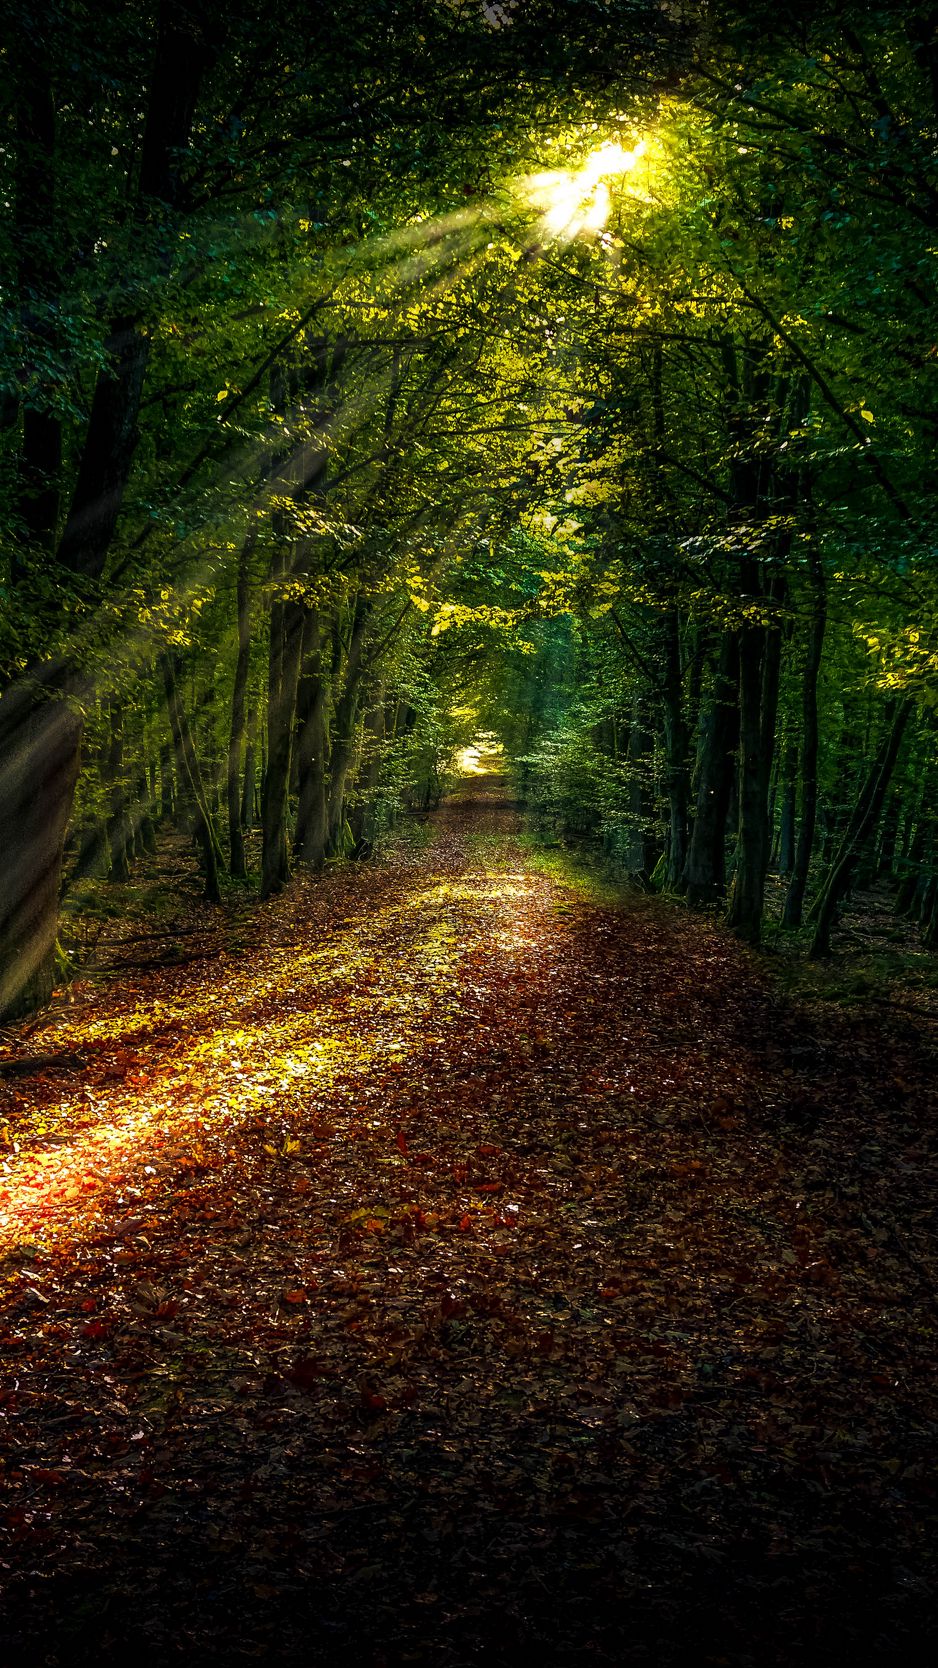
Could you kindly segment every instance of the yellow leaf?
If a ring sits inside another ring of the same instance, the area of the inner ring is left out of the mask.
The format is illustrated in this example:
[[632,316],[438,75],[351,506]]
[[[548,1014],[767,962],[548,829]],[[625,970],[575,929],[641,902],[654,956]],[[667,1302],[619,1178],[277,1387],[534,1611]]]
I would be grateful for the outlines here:
[[875,423],[875,418],[872,412],[867,408],[862,408],[860,414],[865,421],[871,424]]

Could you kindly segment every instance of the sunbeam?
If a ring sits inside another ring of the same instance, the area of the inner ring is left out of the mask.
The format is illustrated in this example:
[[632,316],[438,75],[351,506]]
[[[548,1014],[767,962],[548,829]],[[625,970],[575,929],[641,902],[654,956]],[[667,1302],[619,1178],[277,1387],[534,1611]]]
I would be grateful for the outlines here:
[[647,142],[640,139],[630,151],[617,142],[610,141],[596,148],[580,168],[573,170],[549,170],[532,175],[521,184],[525,198],[538,212],[545,234],[551,239],[564,240],[601,230],[608,220],[612,200],[608,180],[634,171],[647,150]]

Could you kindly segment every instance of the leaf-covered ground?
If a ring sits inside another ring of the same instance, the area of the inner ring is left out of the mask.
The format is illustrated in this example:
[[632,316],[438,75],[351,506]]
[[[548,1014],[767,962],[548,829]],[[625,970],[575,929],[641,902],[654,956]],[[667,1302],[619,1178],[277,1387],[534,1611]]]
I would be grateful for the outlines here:
[[[258,912],[240,948],[89,989],[7,1050],[0,1183],[2,1245],[0,1543],[5,1664],[426,1664],[927,1662],[935,1570],[935,1203],[928,1025],[907,1014],[798,1007],[775,995],[761,964],[715,929],[655,901],[610,899],[545,874],[524,852],[497,783],[441,812],[430,843],[383,864],[302,883]],[[23,1047],[43,1065],[17,1071]]]

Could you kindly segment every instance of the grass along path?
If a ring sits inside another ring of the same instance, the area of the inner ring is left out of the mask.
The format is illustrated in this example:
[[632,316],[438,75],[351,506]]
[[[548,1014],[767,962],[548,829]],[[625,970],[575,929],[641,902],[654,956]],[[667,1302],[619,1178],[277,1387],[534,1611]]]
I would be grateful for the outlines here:
[[428,847],[296,888],[256,911],[245,948],[84,993],[27,1038],[53,1065],[3,1079],[0,1555],[6,1592],[0,1619],[10,1664],[436,1663],[925,1662],[933,1550],[935,1254],[927,1041],[908,1018],[818,1014],[776,1000],[760,963],[718,931],[654,901],[596,896],[543,871],[526,856],[498,782],[483,782],[438,814]]

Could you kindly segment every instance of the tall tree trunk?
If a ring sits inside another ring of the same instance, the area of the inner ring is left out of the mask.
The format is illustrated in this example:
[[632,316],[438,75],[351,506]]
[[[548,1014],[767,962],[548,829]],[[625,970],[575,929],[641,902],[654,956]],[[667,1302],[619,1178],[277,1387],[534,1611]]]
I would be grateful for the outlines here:
[[934,836],[924,804],[919,808],[918,817],[903,866],[903,872],[895,902],[895,913],[900,916],[906,916],[912,911],[930,841]]
[[119,883],[128,881],[130,877],[129,857],[132,840],[132,828],[127,806],[126,788],[123,776],[124,757],[123,750],[123,711],[120,701],[112,695],[105,704],[110,735],[104,764],[108,790],[107,836],[110,880]]
[[778,873],[781,878],[790,878],[794,865],[796,830],[796,810],[798,755],[797,743],[792,739],[786,747],[782,781],[778,844]]
[[[781,660],[781,624],[776,614],[768,627],[744,624],[740,633],[740,748],[739,771],[739,835],[728,924],[745,943],[760,944],[765,887],[770,851],[769,793],[773,762]],[[761,592],[756,564],[747,560],[743,570],[744,595],[755,599]],[[776,610],[782,602],[783,585],[778,581],[768,594]]]
[[[262,797],[262,856],[261,897],[266,898],[282,890],[290,878],[288,839],[288,810],[293,728],[295,715],[305,610],[299,603],[275,596],[271,604],[268,682],[267,758]],[[286,571],[285,559],[278,561],[281,575]]]
[[250,560],[257,536],[251,531],[242,543],[239,558],[236,590],[238,643],[232,694],[226,778],[226,799],[229,831],[230,871],[235,878],[244,878],[246,872],[241,799],[241,768],[245,729],[247,687],[250,667],[251,623]]
[[[773,619],[769,628],[745,618],[739,633],[739,697],[740,719],[739,766],[737,775],[738,830],[728,924],[743,941],[760,943],[765,883],[770,851],[768,801],[773,759],[781,646],[780,621]],[[720,344],[728,385],[728,424],[733,443],[730,477],[731,500],[742,522],[744,547],[749,544],[749,526],[763,522],[773,508],[772,491],[778,484],[765,463],[759,443],[759,429],[771,391],[771,377],[763,344],[751,338],[739,345],[727,336]],[[739,562],[739,594],[743,609],[762,608],[768,594],[759,561],[748,549]]]
[[355,733],[360,700],[362,671],[361,658],[369,608],[363,595],[359,594],[354,609],[344,669],[344,686],[335,707],[330,754],[330,773],[327,815],[327,851],[329,856],[342,855],[342,838],[346,784],[355,749]]
[[655,835],[655,808],[652,775],[653,740],[646,696],[640,694],[635,697],[629,734],[628,748],[630,841],[627,861],[628,871],[643,887],[649,887],[657,859]]
[[[71,878],[107,878],[109,870],[108,833],[106,809],[101,805],[100,814],[87,808],[78,826],[72,826],[69,832],[68,845],[75,845],[76,859]],[[104,735],[106,705],[99,702],[98,729],[101,739],[96,746],[90,745],[86,737],[82,748],[81,769],[96,772],[103,790],[107,784],[107,741]]]
[[888,797],[881,825],[874,867],[874,878],[892,877],[898,841],[902,802],[900,794],[896,792]]
[[54,982],[59,890],[66,832],[80,763],[82,720],[67,698],[48,685],[44,701],[32,687],[19,685],[8,691],[0,704],[0,896],[0,1018],[11,1019],[47,1002]]
[[[689,736],[683,689],[679,611],[674,603],[668,606],[663,619],[663,673],[661,685],[664,724],[665,786],[668,802],[668,828],[666,850],[665,885],[671,892],[682,892],[686,886],[690,789],[689,770]],[[651,348],[650,374],[652,450],[656,476],[667,502],[673,499],[663,455],[667,429],[665,404],[663,355],[660,340],[654,339]],[[661,525],[668,526],[666,515]]]
[[724,897],[726,882],[726,831],[736,765],[736,752],[739,740],[739,710],[738,697],[739,661],[737,633],[726,631],[723,636],[709,704],[702,718],[699,751],[696,810],[688,858],[688,902],[697,909],[718,903]]
[[822,564],[816,559],[813,566],[814,606],[806,653],[802,685],[801,794],[801,814],[794,862],[783,915],[783,926],[791,930],[800,929],[814,844],[818,810],[818,767],[819,747],[818,684],[827,624],[826,584]]
[[298,805],[294,847],[302,861],[316,868],[322,867],[326,854],[328,825],[327,800],[328,737],[326,719],[327,681],[324,663],[321,621],[317,611],[308,616],[304,635],[303,661],[298,702],[297,759],[298,767]]
[[862,786],[853,815],[839,853],[812,913],[816,916],[815,929],[810,953],[813,960],[830,954],[830,938],[838,907],[846,895],[867,842],[876,828],[912,709],[910,700],[905,697],[894,706],[887,736]]
[[155,855],[157,847],[153,810],[154,806],[153,775],[144,769],[137,776],[135,813],[133,819],[135,839],[139,846],[140,855]]
[[175,787],[172,764],[173,752],[171,741],[161,742],[159,753],[159,824],[175,818]]
[[[261,791],[262,866],[261,896],[265,897],[281,890],[289,878],[289,865],[286,838],[286,799],[289,777],[290,739],[292,720],[292,705],[285,714],[283,697],[284,659],[284,600],[274,591],[270,602],[267,688],[266,759]],[[274,581],[282,576],[286,565],[283,550],[275,551],[272,563]]]
[[[26,361],[21,368],[22,436],[19,460],[18,509],[31,555],[48,559],[54,547],[58,516],[61,460],[61,424],[51,405],[51,391],[43,362],[56,353],[54,304],[60,279],[55,238],[55,143],[56,115],[48,59],[21,31],[13,48],[17,57],[16,183],[17,279],[22,330],[26,346]],[[28,563],[22,563],[15,545],[10,569],[14,585],[28,575]]]
[[670,608],[665,618],[664,665],[663,693],[666,767],[666,788],[669,806],[669,834],[666,883],[669,890],[680,893],[686,885],[686,874],[689,801],[689,739],[684,711],[680,651],[679,618],[676,608]]
[[762,686],[764,630],[746,625],[740,632],[740,749],[738,783],[739,801],[739,831],[732,896],[727,922],[738,936],[755,945],[760,941],[764,886],[768,855],[766,803],[764,792],[765,775],[762,758]]
[[[297,698],[308,603],[305,595],[297,598],[295,583],[291,595],[278,599],[275,587],[271,605],[266,764],[262,793],[262,859],[261,896],[265,898],[281,890],[289,879],[288,817]],[[275,407],[283,409],[291,399],[325,391],[339,361],[326,338],[307,343],[307,363],[302,375],[296,367],[276,369],[271,378],[271,396]],[[321,487],[328,465],[328,450],[323,444],[306,441],[280,462],[280,478],[283,491],[298,506]],[[303,540],[297,541],[289,512],[282,511],[275,518],[281,552],[286,552],[290,540],[291,555],[275,557],[274,576],[290,574],[295,582],[308,577],[309,547]]]
[[257,745],[258,711],[256,706],[252,706],[247,719],[240,821],[243,832],[247,833],[253,830],[256,815],[257,779]]
[[925,919],[925,930],[923,936],[923,947],[930,952],[938,949],[938,882],[933,878],[931,885],[930,911]]
[[345,838],[345,799],[347,783],[355,749],[354,725],[357,717],[358,703],[357,691],[348,691],[340,700],[336,707],[335,728],[330,757],[330,776],[327,807],[327,852],[332,858],[349,854]]
[[922,922],[927,916],[935,883],[934,868],[938,843],[935,830],[931,830],[927,846],[924,865],[918,877],[914,897],[907,913],[909,918]]
[[197,755],[179,689],[177,660],[168,650],[159,657],[174,748],[178,778],[186,784],[193,805],[195,835],[202,859],[206,900],[215,903],[221,902],[219,879],[221,859],[216,836],[208,808]]
[[687,671],[687,685],[686,718],[689,736],[695,732],[700,722],[704,670],[709,656],[712,644],[710,631],[698,627],[693,633],[692,644]]
[[376,836],[375,793],[380,774],[382,757],[381,744],[385,735],[385,718],[384,685],[381,681],[375,690],[364,723],[363,747],[355,777],[355,804],[349,819],[353,842],[353,855],[360,859],[369,856],[374,849]]

